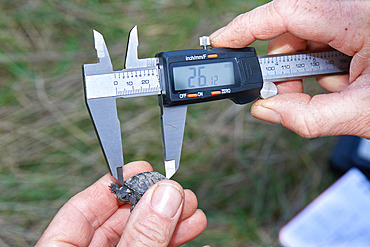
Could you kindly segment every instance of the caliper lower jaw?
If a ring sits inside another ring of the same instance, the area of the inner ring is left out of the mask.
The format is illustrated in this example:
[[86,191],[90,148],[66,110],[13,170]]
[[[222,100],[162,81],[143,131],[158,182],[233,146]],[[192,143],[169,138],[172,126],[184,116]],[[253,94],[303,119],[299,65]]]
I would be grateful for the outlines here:
[[163,105],[163,103],[160,103],[161,111],[161,117],[162,137],[164,157],[165,172],[168,179],[172,177],[179,168],[181,153],[184,132],[187,110],[187,105],[173,106],[168,107]]
[[94,98],[87,98],[87,89],[91,90],[86,79],[86,76],[113,73],[113,68],[106,44],[102,35],[98,32],[94,30],[94,38],[95,48],[97,53],[98,61],[96,64],[85,64],[83,68],[85,87],[86,103],[99,140],[107,163],[111,174],[113,176],[122,184],[123,180],[122,166],[124,165],[122,145],[120,123],[117,113],[116,101],[116,97]]

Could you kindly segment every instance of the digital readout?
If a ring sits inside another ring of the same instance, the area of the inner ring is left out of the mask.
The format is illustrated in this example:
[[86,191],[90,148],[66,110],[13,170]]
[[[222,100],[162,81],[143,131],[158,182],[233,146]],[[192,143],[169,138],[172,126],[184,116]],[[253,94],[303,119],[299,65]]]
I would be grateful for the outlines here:
[[197,65],[173,67],[174,85],[176,91],[180,90],[184,90],[202,88],[222,86],[235,84],[233,62],[222,62],[218,63],[202,64]]

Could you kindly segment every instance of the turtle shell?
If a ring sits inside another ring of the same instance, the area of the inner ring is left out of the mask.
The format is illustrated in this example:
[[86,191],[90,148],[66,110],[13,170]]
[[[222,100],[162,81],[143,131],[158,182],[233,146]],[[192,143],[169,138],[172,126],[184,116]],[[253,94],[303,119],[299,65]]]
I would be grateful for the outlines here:
[[152,171],[150,172],[145,172],[137,174],[131,177],[124,182],[124,185],[131,189],[132,191],[136,192],[142,196],[151,186],[160,181],[167,179],[166,177],[161,174],[157,172]]

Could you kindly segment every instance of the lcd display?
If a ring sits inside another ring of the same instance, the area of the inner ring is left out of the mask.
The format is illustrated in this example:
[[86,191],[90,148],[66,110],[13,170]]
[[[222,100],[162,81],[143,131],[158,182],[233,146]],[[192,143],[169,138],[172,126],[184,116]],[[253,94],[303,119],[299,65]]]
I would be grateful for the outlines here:
[[202,88],[222,86],[235,84],[233,62],[225,62],[205,64],[200,64],[188,66],[183,66],[173,67],[174,86],[176,91],[180,90],[184,90]]

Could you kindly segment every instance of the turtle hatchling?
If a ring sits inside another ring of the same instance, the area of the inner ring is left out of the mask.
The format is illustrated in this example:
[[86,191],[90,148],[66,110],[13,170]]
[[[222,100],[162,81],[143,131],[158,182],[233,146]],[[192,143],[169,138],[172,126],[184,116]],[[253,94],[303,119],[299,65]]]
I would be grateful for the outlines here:
[[144,194],[151,186],[160,181],[167,179],[166,177],[161,174],[157,172],[152,171],[150,172],[145,172],[137,174],[131,177],[125,181],[121,187],[117,184],[112,183],[109,187],[112,192],[115,193],[118,200],[123,202],[130,203],[132,206],[130,211],[132,211],[134,207]]

